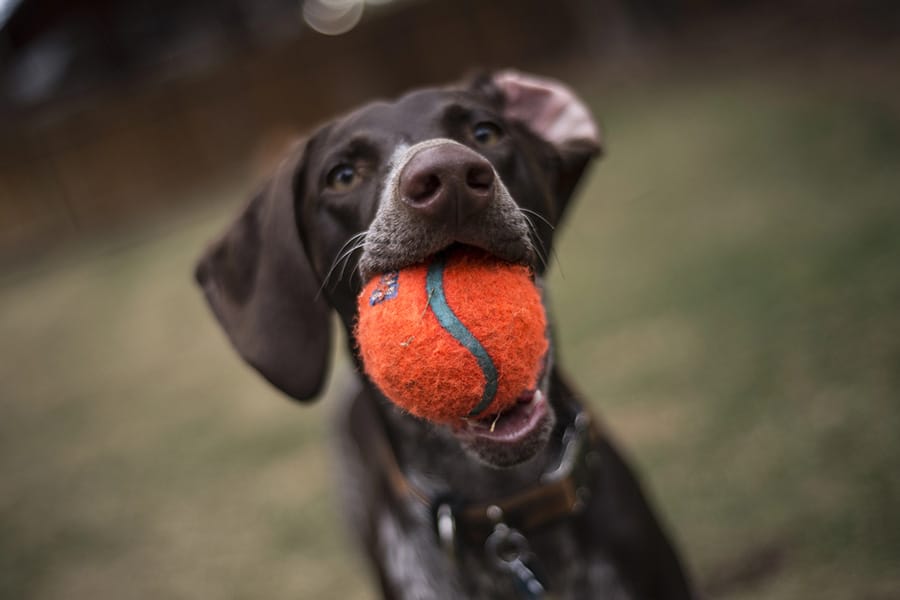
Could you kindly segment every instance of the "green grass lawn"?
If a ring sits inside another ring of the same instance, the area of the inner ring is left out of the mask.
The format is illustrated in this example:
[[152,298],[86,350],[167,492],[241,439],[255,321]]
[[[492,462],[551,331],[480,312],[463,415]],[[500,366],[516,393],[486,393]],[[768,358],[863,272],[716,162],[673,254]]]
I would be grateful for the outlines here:
[[[699,578],[725,599],[900,599],[900,158],[900,109],[858,89],[838,92],[781,78],[729,76],[682,83],[653,79],[591,94],[607,138],[608,155],[592,173],[563,232],[554,263],[553,290],[564,364],[631,456]],[[189,279],[193,260],[247,191],[238,186],[221,202],[129,236],[73,246],[0,280],[0,598],[372,598],[363,568],[344,539],[335,503],[327,427],[336,404],[331,397],[304,409],[283,399],[238,361]],[[339,396],[348,367],[340,362],[327,396]]]

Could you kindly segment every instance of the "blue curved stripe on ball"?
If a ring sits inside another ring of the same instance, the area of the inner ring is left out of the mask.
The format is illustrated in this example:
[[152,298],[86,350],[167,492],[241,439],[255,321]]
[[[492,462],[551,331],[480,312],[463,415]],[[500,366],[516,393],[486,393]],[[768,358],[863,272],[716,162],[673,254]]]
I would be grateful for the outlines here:
[[446,257],[442,254],[435,258],[429,266],[426,279],[426,291],[429,304],[439,323],[449,334],[473,354],[484,375],[486,382],[481,401],[469,412],[468,416],[475,416],[484,411],[493,401],[497,391],[498,383],[498,375],[495,365],[483,346],[458,318],[448,304],[444,293],[443,278],[446,265]]

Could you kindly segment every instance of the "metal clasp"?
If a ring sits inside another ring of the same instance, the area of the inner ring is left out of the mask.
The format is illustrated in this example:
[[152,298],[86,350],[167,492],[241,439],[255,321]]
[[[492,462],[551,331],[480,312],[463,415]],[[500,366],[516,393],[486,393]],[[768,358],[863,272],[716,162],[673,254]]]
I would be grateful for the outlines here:
[[585,448],[590,426],[590,416],[585,412],[581,412],[576,417],[573,424],[564,433],[562,441],[562,454],[558,466],[542,475],[541,479],[542,483],[551,483],[563,479],[571,474]]
[[456,556],[456,520],[451,507],[448,503],[442,503],[437,507],[436,514],[436,528],[441,547],[454,560]]
[[538,600],[545,597],[546,590],[544,586],[527,562],[533,559],[528,542],[524,535],[502,522],[495,524],[494,530],[486,540],[485,549],[487,555],[494,565],[511,576],[517,589],[523,597],[532,600]]
[[550,484],[571,478],[572,508],[573,512],[580,512],[590,499],[590,488],[584,484],[586,477],[585,469],[591,469],[597,459],[596,451],[592,450],[589,443],[591,422],[591,418],[587,412],[583,411],[576,416],[573,423],[564,433],[562,440],[562,452],[558,466],[542,475],[541,482],[545,484]]

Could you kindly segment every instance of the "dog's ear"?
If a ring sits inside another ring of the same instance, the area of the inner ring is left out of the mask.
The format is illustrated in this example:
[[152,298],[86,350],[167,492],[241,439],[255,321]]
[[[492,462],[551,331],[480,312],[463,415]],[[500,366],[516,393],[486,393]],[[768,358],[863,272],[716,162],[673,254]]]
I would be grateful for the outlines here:
[[475,83],[483,93],[499,95],[499,100],[505,118],[523,123],[531,132],[555,148],[561,158],[561,167],[557,184],[558,214],[562,213],[573,191],[590,160],[602,153],[602,141],[600,131],[585,103],[568,87],[557,81],[512,70],[503,70],[491,74],[488,81],[483,78]]
[[220,324],[241,356],[275,386],[297,400],[308,400],[315,396],[322,387],[330,355],[331,336],[328,304],[317,294],[319,285],[299,236],[295,214],[295,199],[303,169],[305,149],[299,144],[278,168],[274,176],[250,202],[222,237],[210,245],[196,266],[195,277]]

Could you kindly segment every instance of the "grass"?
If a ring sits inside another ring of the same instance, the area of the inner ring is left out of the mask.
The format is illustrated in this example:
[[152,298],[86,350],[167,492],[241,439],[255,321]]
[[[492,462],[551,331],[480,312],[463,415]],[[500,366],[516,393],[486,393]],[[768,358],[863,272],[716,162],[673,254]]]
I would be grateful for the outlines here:
[[773,557],[771,568],[752,590],[722,594],[737,598],[886,598],[900,589],[896,565],[900,552],[900,520],[895,513],[900,494],[900,406],[900,212],[897,205],[900,117],[895,107],[880,106],[869,98],[829,98],[759,81],[728,80],[699,88],[668,89],[659,96],[612,98],[606,108],[608,137],[616,142],[607,161],[596,170],[559,249],[562,273],[555,281],[565,362],[643,467],[698,572],[707,580],[762,552]]
[[[632,457],[699,577],[724,598],[897,598],[900,587],[900,435],[900,209],[900,111],[859,89],[837,95],[778,78],[728,76],[682,84],[654,79],[591,95],[602,118],[610,154],[592,173],[561,236],[553,285],[564,364]],[[200,208],[149,231],[78,245],[0,279],[0,598],[373,598],[370,586],[339,526],[326,428],[348,367],[341,361],[325,399],[299,410],[239,363],[189,281],[192,260],[244,195],[239,188],[215,207]]]

